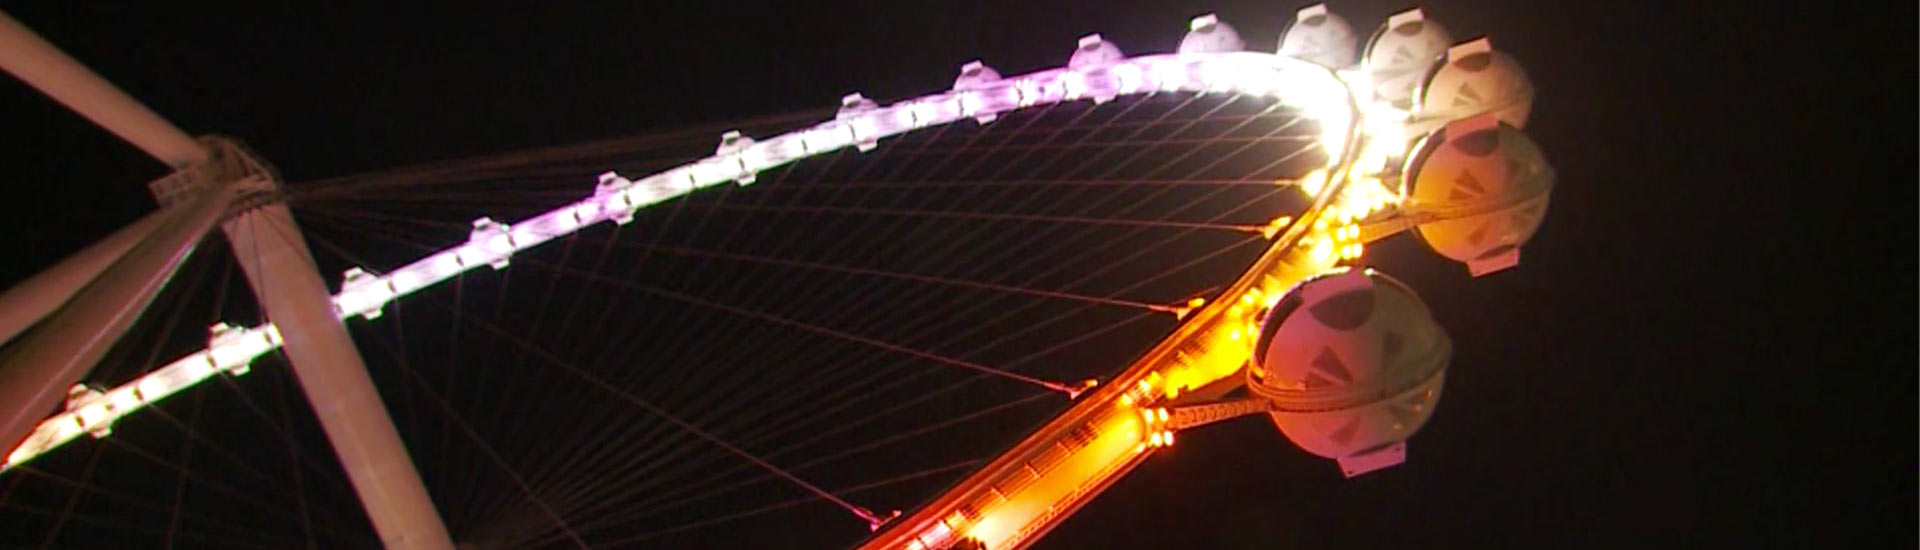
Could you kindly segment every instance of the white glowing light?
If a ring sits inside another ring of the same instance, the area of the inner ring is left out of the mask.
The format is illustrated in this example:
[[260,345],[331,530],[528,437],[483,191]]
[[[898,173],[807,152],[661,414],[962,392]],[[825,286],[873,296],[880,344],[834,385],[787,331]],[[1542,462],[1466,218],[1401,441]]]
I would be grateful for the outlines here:
[[1159,90],[1165,92],[1177,91],[1187,84],[1188,70],[1185,64],[1173,60],[1152,65],[1151,72]]
[[1064,72],[1058,81],[1062,87],[1063,99],[1068,100],[1080,99],[1087,92],[1087,85],[1085,79],[1085,74],[1075,71]]
[[1020,79],[1014,83],[1014,89],[1018,97],[1018,104],[1021,108],[1038,104],[1044,100],[1043,84],[1032,79]]
[[1123,63],[1114,66],[1111,70],[1115,84],[1116,90],[1119,94],[1126,95],[1137,93],[1144,84],[1143,70],[1139,66],[1129,63]]
[[970,91],[957,93],[956,102],[960,115],[970,117],[981,111],[982,107],[982,100],[979,93]]
[[1250,78],[1242,78],[1242,74],[1254,74],[1250,72],[1244,73],[1240,71],[1238,65],[1227,59],[1202,61],[1199,66],[1205,91],[1214,92],[1237,89],[1243,80],[1250,80]]

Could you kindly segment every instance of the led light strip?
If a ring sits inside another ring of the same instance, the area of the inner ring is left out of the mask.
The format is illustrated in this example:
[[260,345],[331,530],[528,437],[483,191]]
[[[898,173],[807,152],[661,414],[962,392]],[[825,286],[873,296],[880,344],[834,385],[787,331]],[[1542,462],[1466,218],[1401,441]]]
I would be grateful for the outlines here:
[[[378,276],[357,268],[348,271],[340,292],[332,298],[338,317],[376,318],[386,303],[483,265],[505,268],[513,254],[606,220],[626,224],[636,210],[728,181],[748,186],[759,172],[852,146],[865,151],[880,139],[964,119],[989,120],[1004,112],[1083,99],[1104,102],[1116,96],[1170,92],[1223,93],[1270,97],[1317,120],[1324,128],[1319,143],[1331,160],[1342,157],[1356,112],[1347,85],[1330,70],[1300,60],[1256,51],[1145,55],[1097,65],[1058,68],[984,82],[970,81],[963,88],[881,106],[851,94],[834,120],[758,141],[730,133],[712,156],[633,181],[607,173],[590,197],[508,225],[486,218],[477,219],[468,241]],[[221,373],[243,374],[252,360],[280,347],[279,331],[270,323],[248,328],[217,326],[207,349],[178,359],[133,381],[107,391],[87,390],[70,395],[66,410],[46,420],[8,456],[0,471],[13,468],[87,433],[105,437],[117,419]]]

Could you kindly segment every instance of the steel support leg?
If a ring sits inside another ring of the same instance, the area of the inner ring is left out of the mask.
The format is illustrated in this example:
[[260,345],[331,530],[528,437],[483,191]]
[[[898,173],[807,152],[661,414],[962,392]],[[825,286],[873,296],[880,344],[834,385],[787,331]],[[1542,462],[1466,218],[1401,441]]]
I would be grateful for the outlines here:
[[0,440],[15,448],[67,395],[67,390],[84,376],[141,315],[211,227],[218,222],[234,198],[234,186],[213,186],[181,207],[167,210],[160,229],[134,246],[81,289],[34,331],[15,343],[13,349],[0,359]]
[[403,444],[353,342],[333,310],[329,292],[289,210],[281,203],[255,209],[226,223],[223,227],[268,319],[278,327],[286,353],[306,395],[384,545],[391,549],[452,549],[451,540]]
[[0,12],[0,67],[159,160],[175,168],[180,168],[203,161],[208,153],[193,139],[6,14]]
[[5,343],[56,310],[134,246],[163,226],[173,211],[164,210],[152,213],[8,289],[0,295],[0,343]]
[[[450,550],[451,542],[346,331],[332,310],[330,296],[290,212],[281,204],[253,210],[223,226],[268,319],[277,325],[294,370],[381,539],[388,548]],[[209,150],[4,13],[0,13],[0,67],[170,166],[183,169],[206,163]],[[51,408],[67,387],[92,361],[41,352],[33,362],[21,361],[37,370],[0,369],[0,412],[7,412],[4,441],[18,443]],[[63,325],[38,332],[93,336],[83,342],[103,350],[125,329],[124,325],[109,334],[104,323],[69,323],[59,318]],[[88,298],[111,305],[133,303],[126,299]],[[80,309],[79,298],[65,309]]]

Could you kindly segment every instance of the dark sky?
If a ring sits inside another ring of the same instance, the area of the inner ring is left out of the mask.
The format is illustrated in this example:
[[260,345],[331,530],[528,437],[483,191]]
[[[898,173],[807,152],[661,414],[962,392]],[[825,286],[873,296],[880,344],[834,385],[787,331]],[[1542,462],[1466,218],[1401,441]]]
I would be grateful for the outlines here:
[[[1387,268],[1403,263],[1457,341],[1446,406],[1413,443],[1409,465],[1350,481],[1294,449],[1265,423],[1241,422],[1198,431],[1121,482],[1045,540],[1039,547],[1373,547],[1403,543],[1455,546],[1676,546],[1728,541],[1780,546],[1913,542],[1916,515],[1914,269],[1916,51],[1911,4],[1887,11],[1801,4],[1437,1],[1421,6],[1463,38],[1485,33],[1524,64],[1540,90],[1529,131],[1561,174],[1548,221],[1518,270],[1475,282],[1439,263],[1410,242],[1381,247]],[[591,3],[534,9],[470,5],[460,9],[273,2],[199,9],[35,1],[6,10],[189,132],[241,137],[295,183],[385,168],[827,107],[849,90],[891,100],[946,88],[959,64],[979,57],[1008,75],[1062,64],[1078,36],[1097,31],[1130,52],[1171,51],[1190,16],[1216,10],[1257,48],[1270,48],[1294,5],[1269,2],[1029,2]],[[152,209],[143,185],[163,168],[22,85],[0,85],[14,208],[0,222],[0,282],[9,284]],[[1332,5],[1364,32],[1404,4],[1357,0]]]

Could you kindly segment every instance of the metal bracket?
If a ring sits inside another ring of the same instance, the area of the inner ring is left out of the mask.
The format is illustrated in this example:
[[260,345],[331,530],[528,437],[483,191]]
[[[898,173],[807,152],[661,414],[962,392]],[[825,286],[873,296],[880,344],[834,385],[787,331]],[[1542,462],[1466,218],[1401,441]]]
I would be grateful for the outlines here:
[[[985,89],[993,87],[1002,79],[999,72],[978,60],[974,60],[963,65],[953,85],[953,90],[958,92]],[[997,112],[978,112],[973,114],[977,124],[987,124],[997,119]],[[967,97],[962,96],[962,109],[969,109],[965,101]]]
[[[878,109],[878,104],[856,92],[843,96],[840,107],[835,116],[835,121],[842,121]],[[855,130],[854,126],[849,123],[846,127],[854,141],[857,150],[864,153],[877,148],[877,139],[869,136],[860,136]]]
[[[344,296],[353,295],[372,285],[385,284],[380,278],[359,267],[353,267],[346,270],[343,274],[343,281],[341,285],[340,295]],[[378,319],[382,314],[384,300],[376,303],[370,308],[359,311],[345,311],[339,310],[338,300],[336,300],[337,315],[344,317],[351,315],[357,315],[366,320]],[[388,295],[394,294],[389,284]]]
[[1400,464],[1405,462],[1406,442],[1400,441],[1379,450],[1363,454],[1341,457],[1336,460],[1345,478],[1350,478]]
[[630,203],[624,195],[624,191],[633,185],[632,181],[612,171],[608,171],[599,175],[594,194],[595,197],[602,197],[610,195],[620,195],[620,200],[623,204],[619,209],[612,213],[612,220],[618,225],[625,225],[631,222],[638,207]]
[[[209,333],[208,350],[228,349],[236,346],[240,338],[244,337],[244,332],[239,328],[224,322],[218,322],[208,327]],[[223,371],[234,376],[244,375],[250,372],[250,361],[243,361]],[[218,367],[217,361],[213,366]]]
[[[104,438],[111,434],[113,416],[109,414],[102,418],[88,418],[84,413],[91,404],[106,401],[105,391],[97,387],[79,383],[70,387],[65,403],[65,411],[74,413],[74,419],[77,424],[95,438]],[[105,402],[103,410],[110,413],[113,406],[111,402]]]
[[473,229],[470,235],[469,244],[475,246],[483,255],[482,259],[496,270],[503,269],[509,265],[510,257],[514,250],[510,226],[487,217],[483,217],[473,221]]
[[716,149],[715,156],[730,160],[739,167],[740,173],[734,180],[738,185],[744,186],[754,183],[756,179],[756,172],[746,165],[745,159],[741,152],[756,142],[751,137],[747,137],[737,130],[731,130],[722,134],[720,143]]

